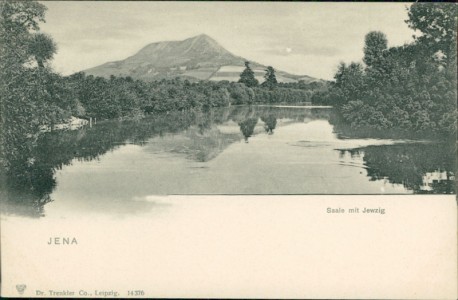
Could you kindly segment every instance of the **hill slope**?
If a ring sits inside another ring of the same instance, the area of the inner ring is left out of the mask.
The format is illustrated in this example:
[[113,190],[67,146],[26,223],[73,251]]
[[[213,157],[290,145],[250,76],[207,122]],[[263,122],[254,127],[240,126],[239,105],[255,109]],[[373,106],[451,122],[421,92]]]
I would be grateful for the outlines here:
[[[134,55],[124,60],[107,63],[84,71],[88,75],[107,77],[111,75],[120,76],[130,76],[135,79],[139,79],[148,81],[173,78],[178,77],[185,78],[192,81],[203,80],[208,80],[217,81],[222,80],[237,81],[244,67],[245,58],[236,56],[225,49],[209,36],[203,34],[180,41],[169,41],[153,43],[146,46]],[[281,82],[295,82],[301,80],[308,82],[317,81],[317,79],[307,76],[292,75],[281,71],[277,71],[277,79]],[[258,80],[262,83],[265,72],[265,66],[252,61],[251,65]]]

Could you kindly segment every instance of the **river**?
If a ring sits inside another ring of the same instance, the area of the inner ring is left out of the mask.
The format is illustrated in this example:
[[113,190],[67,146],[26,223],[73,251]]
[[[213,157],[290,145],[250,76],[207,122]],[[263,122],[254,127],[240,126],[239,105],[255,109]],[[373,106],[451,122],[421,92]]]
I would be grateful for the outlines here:
[[418,138],[392,138],[371,133],[359,134],[339,124],[332,109],[323,107],[235,106],[206,112],[184,113],[171,113],[160,116],[151,116],[139,121],[106,121],[77,130],[48,132],[40,136],[33,151],[17,163],[16,176],[6,176],[1,189],[5,213],[36,217],[64,213],[68,211],[114,213],[144,211],[143,200],[166,195],[286,195],[344,194],[384,194],[455,193],[455,177],[456,154],[453,144]]

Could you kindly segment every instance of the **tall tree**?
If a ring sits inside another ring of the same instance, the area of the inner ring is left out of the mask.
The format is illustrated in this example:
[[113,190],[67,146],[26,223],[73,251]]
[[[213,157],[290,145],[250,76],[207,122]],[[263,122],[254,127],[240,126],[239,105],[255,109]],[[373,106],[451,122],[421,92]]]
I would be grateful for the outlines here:
[[381,64],[384,50],[387,50],[387,39],[384,33],[377,31],[373,31],[368,33],[365,37],[364,56],[363,61],[368,67],[372,67],[377,68]]
[[268,66],[266,70],[266,72],[265,77],[264,75],[265,80],[262,84],[262,86],[272,89],[277,85],[277,81],[274,68],[270,66]]
[[[1,136],[0,147],[1,161],[7,170],[11,171],[11,166],[21,164],[11,164],[14,160],[23,162],[32,161],[29,156],[34,143],[34,139],[38,136],[40,125],[45,124],[50,120],[56,120],[62,117],[63,109],[60,109],[61,103],[56,103],[56,99],[61,99],[58,95],[67,94],[62,92],[58,85],[62,82],[48,70],[44,68],[34,68],[28,63],[35,59],[39,59],[42,63],[51,58],[56,47],[49,47],[50,44],[54,45],[51,38],[37,33],[39,29],[39,23],[44,21],[46,7],[35,1],[0,1],[0,8],[0,127]],[[31,47],[33,40],[39,41],[40,47]]]
[[250,64],[247,60],[245,63],[245,67],[246,67],[242,73],[240,74],[240,78],[238,82],[243,83],[248,87],[253,87],[258,85],[259,83],[257,79],[255,78],[254,73],[249,64]]

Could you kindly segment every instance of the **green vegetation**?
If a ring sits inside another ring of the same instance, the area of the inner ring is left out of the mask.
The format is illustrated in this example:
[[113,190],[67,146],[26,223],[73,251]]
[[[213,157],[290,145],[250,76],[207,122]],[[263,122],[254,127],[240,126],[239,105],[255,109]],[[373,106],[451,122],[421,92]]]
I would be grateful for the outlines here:
[[277,84],[277,80],[275,75],[275,71],[273,67],[269,66],[266,68],[265,80],[262,84],[263,87],[266,87],[272,90],[273,89],[275,88]]
[[40,23],[45,21],[46,6],[34,1],[2,1],[0,5],[0,113],[1,117],[0,164],[7,170],[12,171],[13,165],[23,165],[34,164],[30,159],[30,154],[43,127],[54,129],[54,125],[67,122],[70,117],[106,119],[137,120],[147,115],[180,111],[197,111],[226,106],[260,103],[286,103],[309,102],[312,94],[311,90],[291,87],[280,87],[274,89],[276,81],[273,67],[268,68],[267,82],[261,89],[247,61],[245,70],[242,74],[240,83],[202,81],[192,83],[186,80],[177,79],[148,82],[133,79],[129,77],[118,77],[112,76],[108,79],[100,77],[87,76],[83,73],[77,73],[67,77],[57,74],[47,65],[57,51],[57,45],[50,36],[40,32]]
[[[343,121],[355,128],[400,129],[422,133],[429,132],[444,134],[455,134],[457,129],[456,88],[456,40],[457,6],[453,4],[414,3],[409,10],[408,26],[422,33],[413,43],[388,49],[386,35],[376,31],[368,33],[365,40],[363,63],[340,64],[333,83],[312,82],[284,83],[277,82],[274,67],[267,67],[264,81],[260,86],[248,61],[238,83],[225,81],[215,82],[210,81],[192,82],[180,79],[147,82],[126,77],[115,77],[105,78],[79,73],[64,77],[52,71],[48,64],[58,49],[50,36],[40,32],[39,24],[45,20],[46,6],[34,1],[2,1],[0,5],[0,129],[0,164],[8,171],[12,171],[13,165],[32,166],[31,153],[43,127],[63,123],[71,117],[106,119],[137,120],[147,115],[177,112],[195,112],[234,105],[310,103],[337,106]],[[266,117],[270,133],[275,127],[275,122]],[[252,125],[248,122],[243,125],[248,136]]]
[[309,102],[313,91],[287,88],[279,88],[272,90],[258,87],[250,88],[243,84],[225,81],[216,82],[206,81],[195,83],[180,79],[167,80],[148,82],[133,79],[129,77],[113,77],[107,79],[100,77],[87,76],[83,73],[76,73],[64,79],[65,83],[70,89],[77,103],[81,103],[82,108],[76,116],[83,118],[111,119],[115,118],[122,119],[141,119],[144,115],[176,111],[192,111],[207,110],[214,107],[224,107],[232,105],[237,105],[271,103],[292,103]]
[[388,48],[386,36],[380,32],[371,32],[366,35],[363,60],[364,64],[352,62],[348,65],[341,63],[335,76],[335,80],[327,91],[318,92],[312,96],[312,103],[328,104],[337,106],[344,120],[354,128],[367,127],[386,130],[391,128],[424,133],[455,134],[457,129],[457,100],[456,45],[457,5],[450,3],[414,3],[409,10],[409,18],[406,22],[411,28],[420,31],[421,35],[416,37],[413,43],[398,47]]
[[241,83],[245,84],[248,87],[254,87],[258,86],[259,83],[257,79],[255,78],[254,73],[250,66],[248,61],[246,62],[245,63],[245,67],[246,67],[242,73],[240,74],[240,78],[238,82]]
[[22,159],[27,164],[27,153],[33,146],[42,125],[52,125],[67,119],[81,107],[69,92],[62,77],[52,72],[46,64],[52,58],[56,50],[56,46],[50,37],[39,32],[39,22],[44,21],[46,6],[33,1],[1,1],[0,6],[0,101],[1,133],[0,140],[1,150],[0,162],[8,168],[8,162],[12,159]]

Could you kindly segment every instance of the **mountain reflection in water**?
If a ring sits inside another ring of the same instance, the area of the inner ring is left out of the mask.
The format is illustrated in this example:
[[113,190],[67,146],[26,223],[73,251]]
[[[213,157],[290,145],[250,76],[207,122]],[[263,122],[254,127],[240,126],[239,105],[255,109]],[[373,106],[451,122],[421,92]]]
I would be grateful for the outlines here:
[[454,143],[412,139],[380,139],[376,133],[358,137],[355,133],[333,121],[333,110],[329,108],[237,106],[203,112],[172,113],[146,118],[140,121],[105,121],[92,127],[86,126],[78,130],[49,132],[39,136],[33,147],[25,148],[8,161],[10,168],[1,172],[0,194],[3,213],[39,217],[45,215],[45,207],[62,205],[76,194],[73,205],[101,211],[136,212],[144,210],[144,204],[133,200],[149,195],[178,194],[344,194],[455,193],[456,150]]

